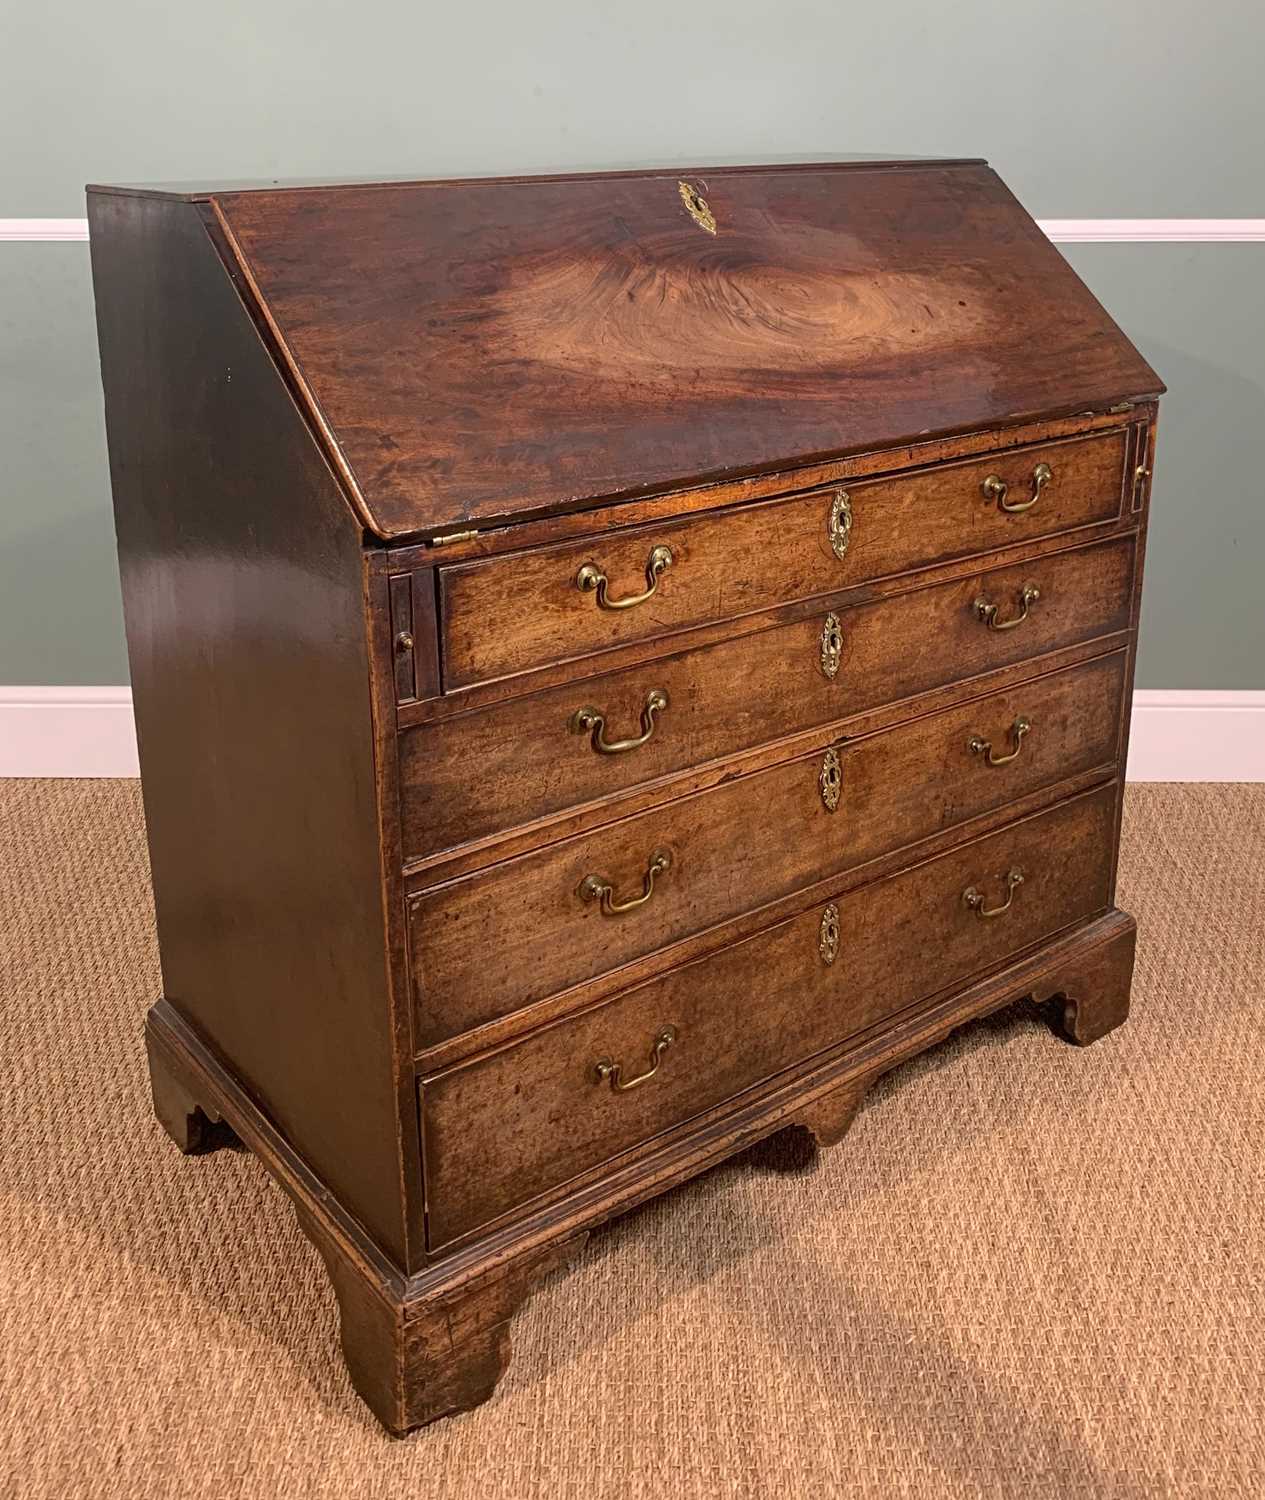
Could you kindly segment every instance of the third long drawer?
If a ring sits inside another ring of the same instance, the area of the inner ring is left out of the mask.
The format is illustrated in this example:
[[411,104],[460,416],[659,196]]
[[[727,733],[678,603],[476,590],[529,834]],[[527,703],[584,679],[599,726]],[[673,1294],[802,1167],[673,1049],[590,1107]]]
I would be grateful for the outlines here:
[[418,1046],[432,1046],[717,925],[1071,778],[1114,765],[1118,752],[1126,655],[1119,651],[850,742],[843,741],[505,862],[414,896],[409,907]]

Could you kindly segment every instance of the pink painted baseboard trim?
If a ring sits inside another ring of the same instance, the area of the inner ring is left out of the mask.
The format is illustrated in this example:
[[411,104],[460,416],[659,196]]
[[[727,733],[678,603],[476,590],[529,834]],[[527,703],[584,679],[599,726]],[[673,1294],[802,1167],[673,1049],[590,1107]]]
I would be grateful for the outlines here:
[[[1128,777],[1132,781],[1265,781],[1265,691],[1138,690],[1134,697]],[[0,687],[0,777],[127,777],[139,774],[129,688],[112,687]]]

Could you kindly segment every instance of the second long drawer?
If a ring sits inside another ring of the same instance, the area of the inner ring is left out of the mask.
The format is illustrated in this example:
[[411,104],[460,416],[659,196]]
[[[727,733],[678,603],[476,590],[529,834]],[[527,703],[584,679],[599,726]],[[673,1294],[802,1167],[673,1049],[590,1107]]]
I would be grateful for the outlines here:
[[407,729],[400,736],[402,846],[406,862],[505,832],[578,806],[593,803],[681,771],[1064,647],[1129,628],[1135,542],[1126,536],[831,612],[827,610],[776,628]]
[[727,920],[1068,778],[1115,763],[1126,658],[1119,652],[864,738],[825,749],[500,864],[416,896],[409,905],[418,1046],[429,1047]]

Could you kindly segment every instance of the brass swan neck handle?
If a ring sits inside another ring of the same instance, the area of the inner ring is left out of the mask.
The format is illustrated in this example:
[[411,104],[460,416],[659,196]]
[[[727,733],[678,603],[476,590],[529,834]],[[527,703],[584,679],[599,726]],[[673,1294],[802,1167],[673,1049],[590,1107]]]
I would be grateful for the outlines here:
[[620,1062],[607,1058],[600,1059],[593,1065],[597,1083],[609,1082],[612,1092],[626,1092],[636,1088],[652,1079],[658,1072],[663,1055],[678,1037],[675,1026],[667,1025],[660,1030],[653,1040],[650,1052],[650,1065],[647,1071],[626,1080],[622,1078],[623,1066]]
[[1006,620],[998,620],[999,606],[980,596],[973,601],[973,608],[978,618],[986,624],[989,629],[998,632],[1014,629],[1020,625],[1029,617],[1030,609],[1041,597],[1039,588],[1035,584],[1029,583],[1024,585],[1019,596],[1020,612]]
[[1053,478],[1052,468],[1046,463],[1042,462],[1036,465],[1032,473],[1032,493],[1027,501],[1007,503],[1008,484],[997,475],[990,475],[983,480],[981,488],[986,499],[990,501],[996,499],[999,509],[1010,514],[1021,514],[1035,506],[1043,489]]
[[1016,889],[1023,884],[1025,878],[1022,870],[1013,867],[1005,876],[1007,895],[1004,904],[991,908],[984,906],[985,896],[975,887],[968,887],[963,893],[962,898],[965,905],[981,920],[990,920],[1001,916],[1009,910],[1013,902]]
[[662,574],[674,563],[673,551],[667,545],[656,545],[650,553],[645,569],[646,587],[642,593],[614,599],[609,592],[609,581],[606,574],[596,563],[590,562],[581,567],[576,576],[575,585],[582,593],[596,593],[596,603],[601,610],[616,611],[630,609],[648,601],[655,593]]
[[667,693],[660,689],[652,689],[646,696],[641,715],[641,735],[622,740],[608,741],[603,737],[607,718],[601,710],[588,706],[578,709],[572,717],[569,726],[572,733],[590,735],[591,748],[597,753],[607,755],[627,753],[643,745],[651,739],[656,727],[656,715],[666,710],[670,704]]
[[641,894],[622,901],[615,900],[613,884],[605,877],[594,874],[587,875],[579,887],[580,897],[587,902],[598,902],[602,916],[617,916],[634,910],[649,902],[654,893],[656,878],[665,875],[672,867],[673,860],[670,850],[658,850],[652,856],[644,874]]
[[985,764],[990,767],[1001,767],[1017,759],[1021,753],[1023,738],[1032,730],[1032,723],[1028,718],[1021,716],[1014,720],[1009,732],[1014,747],[1009,753],[999,756],[993,751],[992,742],[977,735],[968,740],[968,748],[972,754],[983,756]]

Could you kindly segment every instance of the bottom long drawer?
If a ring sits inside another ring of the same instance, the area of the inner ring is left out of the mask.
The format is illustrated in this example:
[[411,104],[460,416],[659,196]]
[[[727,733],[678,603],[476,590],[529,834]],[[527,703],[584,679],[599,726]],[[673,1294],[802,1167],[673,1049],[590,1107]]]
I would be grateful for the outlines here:
[[846,895],[540,1030],[506,1047],[423,1080],[421,1090],[429,1238],[435,1249],[936,992],[961,983],[1107,906],[1109,898],[1117,789],[1112,783]]

